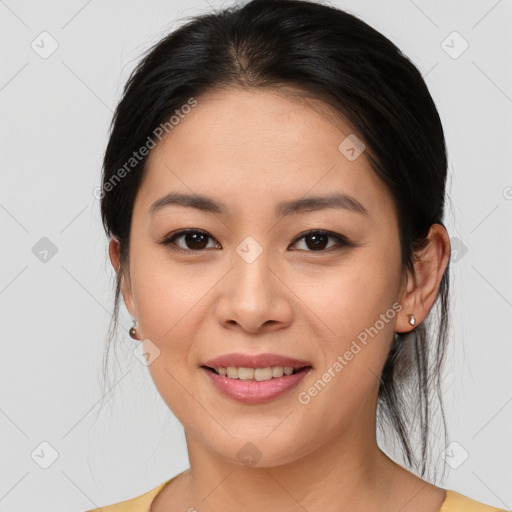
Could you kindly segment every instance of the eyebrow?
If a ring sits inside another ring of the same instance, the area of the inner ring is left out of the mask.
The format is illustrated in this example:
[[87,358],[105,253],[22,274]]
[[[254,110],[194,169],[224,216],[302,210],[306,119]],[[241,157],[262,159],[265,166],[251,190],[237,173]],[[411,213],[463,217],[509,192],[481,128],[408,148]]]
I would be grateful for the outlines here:
[[[278,203],[275,208],[275,213],[276,217],[281,218],[294,214],[325,209],[343,209],[364,215],[368,215],[368,210],[355,198],[347,194],[339,193],[325,196],[312,196]],[[173,205],[178,205],[184,207],[192,208],[211,213],[223,215],[228,215],[229,211],[226,205],[206,196],[194,194],[186,194],[171,192],[154,202],[151,206],[149,212],[151,216],[165,207]]]

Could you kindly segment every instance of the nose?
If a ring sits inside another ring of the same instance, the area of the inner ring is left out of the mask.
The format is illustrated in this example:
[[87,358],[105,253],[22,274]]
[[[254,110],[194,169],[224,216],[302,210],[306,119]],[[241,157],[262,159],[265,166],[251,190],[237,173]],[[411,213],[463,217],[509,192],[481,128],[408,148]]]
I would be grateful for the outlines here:
[[236,328],[252,334],[277,330],[290,325],[293,315],[293,306],[292,301],[293,293],[287,285],[285,277],[277,265],[271,265],[264,251],[255,261],[249,262],[245,260],[237,254],[235,256],[232,269],[219,285],[220,298],[218,298],[216,314],[219,322],[223,327],[232,329]]

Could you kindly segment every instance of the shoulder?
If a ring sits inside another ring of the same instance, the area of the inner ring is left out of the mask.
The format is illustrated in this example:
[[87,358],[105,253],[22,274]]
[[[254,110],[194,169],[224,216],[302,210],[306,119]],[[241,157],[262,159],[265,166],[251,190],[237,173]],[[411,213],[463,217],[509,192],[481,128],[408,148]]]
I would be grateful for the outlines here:
[[439,512],[506,512],[505,510],[487,505],[472,499],[457,492],[452,490],[446,490],[446,497]]
[[169,481],[173,479],[169,479],[151,490],[139,496],[117,503],[86,511],[90,512],[149,512],[151,504],[157,495]]

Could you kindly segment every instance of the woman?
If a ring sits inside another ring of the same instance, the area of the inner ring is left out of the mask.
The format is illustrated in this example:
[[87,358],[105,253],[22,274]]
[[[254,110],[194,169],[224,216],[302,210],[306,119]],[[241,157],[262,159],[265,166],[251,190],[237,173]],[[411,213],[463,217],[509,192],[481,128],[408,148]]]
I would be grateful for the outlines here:
[[[136,499],[101,508],[105,511],[252,510],[348,510],[422,512],[485,511],[500,510],[424,480],[431,457],[428,442],[447,338],[450,239],[443,223],[447,161],[443,131],[435,105],[418,70],[388,39],[355,17],[335,8],[307,1],[283,0],[253,0],[245,5],[194,18],[153,47],[131,75],[115,114],[105,158],[101,203],[103,224],[110,239],[109,254],[118,277],[115,301],[116,313],[121,293],[134,322],[129,334],[141,344],[140,350],[159,393],[185,430],[191,468]],[[386,422],[400,441],[406,462],[403,466],[386,455],[376,442],[377,425]],[[410,435],[418,414],[421,450],[418,457]],[[433,306],[439,307],[439,326],[431,328]]]

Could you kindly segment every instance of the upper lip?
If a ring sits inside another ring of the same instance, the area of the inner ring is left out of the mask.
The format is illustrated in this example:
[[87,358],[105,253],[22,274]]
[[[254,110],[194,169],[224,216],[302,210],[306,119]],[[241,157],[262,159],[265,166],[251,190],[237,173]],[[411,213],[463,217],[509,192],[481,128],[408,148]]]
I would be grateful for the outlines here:
[[260,354],[252,354],[232,353],[219,356],[213,359],[207,361],[202,365],[212,368],[223,367],[221,368],[234,367],[259,368],[263,368],[275,366],[292,367],[296,369],[312,365],[308,362],[299,360],[286,356],[268,353]]

